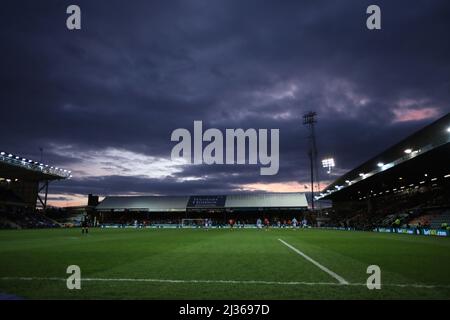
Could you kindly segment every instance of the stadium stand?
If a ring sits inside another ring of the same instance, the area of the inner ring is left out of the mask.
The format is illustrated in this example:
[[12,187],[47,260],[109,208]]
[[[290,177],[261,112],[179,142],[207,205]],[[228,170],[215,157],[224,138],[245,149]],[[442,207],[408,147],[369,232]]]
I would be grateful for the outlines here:
[[317,199],[324,199],[333,201],[328,227],[345,227],[363,230],[372,230],[382,227],[425,227],[439,229],[445,227],[445,223],[449,224],[450,199],[450,126],[450,113],[415,133],[339,178],[320,193]]
[[[50,182],[69,178],[72,177],[70,171],[50,166],[2,151],[0,154],[0,228],[12,228],[16,229],[29,228],[52,228],[60,225],[43,214],[47,208],[47,199],[48,187]],[[37,211],[37,203],[41,206],[41,211]]]
[[33,209],[22,207],[10,207],[6,209],[0,209],[1,225],[3,228],[16,229],[41,228],[52,228],[59,227],[59,224],[42,214],[37,212]]
[[227,224],[230,219],[241,225],[254,225],[257,218],[269,217],[273,224],[286,222],[296,214],[298,219],[300,215],[304,216],[308,207],[306,196],[302,193],[264,193],[258,194],[179,196],[133,196],[107,197],[96,206],[96,219],[103,224],[122,226],[133,226],[137,222],[145,226],[180,226],[183,219],[211,219],[214,226],[222,226]]

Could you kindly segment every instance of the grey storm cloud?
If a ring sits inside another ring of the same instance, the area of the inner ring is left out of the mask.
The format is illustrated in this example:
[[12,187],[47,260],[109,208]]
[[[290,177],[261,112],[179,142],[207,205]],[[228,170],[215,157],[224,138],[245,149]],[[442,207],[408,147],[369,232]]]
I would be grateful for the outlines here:
[[[0,83],[1,149],[39,160],[39,146],[44,148],[46,161],[62,167],[76,166],[79,162],[88,167],[89,153],[110,148],[125,150],[153,157],[169,158],[171,150],[170,133],[177,128],[192,128],[194,120],[202,120],[205,127],[228,128],[280,128],[280,170],[277,176],[260,176],[255,166],[188,166],[168,176],[157,178],[133,176],[87,174],[54,186],[57,192],[79,194],[124,194],[128,192],[167,194],[229,192],[241,184],[304,181],[308,180],[307,133],[302,124],[302,114],[309,109],[319,113],[317,132],[320,156],[333,155],[340,169],[348,170],[450,110],[450,44],[447,38],[450,27],[450,4],[446,1],[377,1],[382,10],[382,30],[374,32],[365,29],[366,9],[371,1],[191,1],[75,1],[82,9],[82,31],[69,31],[65,27],[67,1],[19,1],[2,2],[0,37],[2,42]],[[179,182],[184,177],[208,177],[204,179]],[[56,152],[62,146],[70,148],[70,153]],[[414,117],[395,120],[410,112]],[[124,162],[121,166],[133,169],[133,164]]]

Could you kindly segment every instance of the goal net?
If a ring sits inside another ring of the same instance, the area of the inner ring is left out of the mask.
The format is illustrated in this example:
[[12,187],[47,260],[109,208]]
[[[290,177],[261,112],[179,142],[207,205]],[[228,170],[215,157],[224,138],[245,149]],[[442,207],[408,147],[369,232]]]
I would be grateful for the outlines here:
[[204,227],[205,221],[205,219],[198,218],[196,219],[182,219],[182,227]]

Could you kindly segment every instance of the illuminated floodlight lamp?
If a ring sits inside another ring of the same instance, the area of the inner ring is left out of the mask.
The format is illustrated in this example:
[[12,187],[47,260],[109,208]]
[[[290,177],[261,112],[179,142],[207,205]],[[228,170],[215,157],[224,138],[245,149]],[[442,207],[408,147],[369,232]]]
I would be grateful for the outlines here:
[[450,128],[450,127],[449,127],[445,130],[450,133]]
[[333,158],[322,159],[322,164],[323,168],[327,168],[327,173],[330,174],[333,167],[335,167],[335,162]]
[[411,154],[412,153],[412,149],[408,148],[409,149],[405,149],[404,152],[407,154]]
[[376,165],[381,168],[384,166],[384,163],[380,162]]

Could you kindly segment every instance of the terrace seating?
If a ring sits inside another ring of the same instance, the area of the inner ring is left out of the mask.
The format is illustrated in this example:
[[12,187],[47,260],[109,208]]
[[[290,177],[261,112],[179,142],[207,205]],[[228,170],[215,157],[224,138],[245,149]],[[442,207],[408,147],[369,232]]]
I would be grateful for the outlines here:
[[10,207],[0,209],[0,228],[16,229],[33,228],[53,228],[60,226],[52,220],[48,218],[43,214],[39,213],[32,209],[21,207]]
[[446,224],[450,225],[450,210],[447,211],[439,215],[434,215],[430,220],[430,224],[431,228],[439,229],[443,223],[448,223]]

